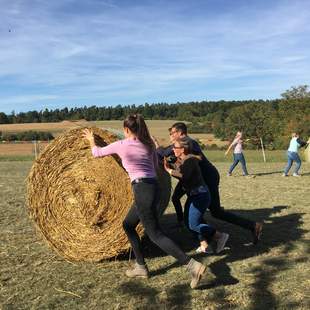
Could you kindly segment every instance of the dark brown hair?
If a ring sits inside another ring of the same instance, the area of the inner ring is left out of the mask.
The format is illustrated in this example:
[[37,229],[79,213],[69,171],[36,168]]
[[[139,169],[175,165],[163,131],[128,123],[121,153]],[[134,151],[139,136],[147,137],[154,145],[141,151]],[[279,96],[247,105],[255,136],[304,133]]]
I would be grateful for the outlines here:
[[193,144],[191,138],[190,138],[188,136],[180,138],[175,141],[176,142],[180,145],[180,147],[184,148],[184,151],[185,149],[187,154],[192,154],[193,152]]
[[124,127],[128,128],[131,132],[135,134],[140,142],[147,146],[150,150],[154,150],[155,149],[155,145],[151,137],[147,126],[142,115],[138,114],[131,114],[126,117],[126,118],[123,123],[123,127]]
[[169,133],[173,128],[177,131],[180,132],[185,135],[187,135],[187,127],[185,123],[183,122],[176,122],[178,123],[174,123],[170,129],[169,127]]

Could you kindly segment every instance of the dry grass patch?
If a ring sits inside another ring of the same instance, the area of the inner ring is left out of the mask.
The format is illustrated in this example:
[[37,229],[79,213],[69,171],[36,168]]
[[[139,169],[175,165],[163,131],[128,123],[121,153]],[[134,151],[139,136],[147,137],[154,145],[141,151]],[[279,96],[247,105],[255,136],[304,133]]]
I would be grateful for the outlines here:
[[[196,256],[209,266],[209,272],[200,290],[190,290],[188,275],[172,258],[165,255],[149,242],[144,239],[144,247],[152,277],[148,280],[132,280],[124,278],[124,272],[129,265],[128,257],[115,261],[105,261],[101,263],[70,263],[56,256],[35,233],[33,226],[28,217],[25,206],[25,180],[31,166],[31,162],[0,162],[0,188],[1,192],[0,209],[1,230],[0,235],[0,304],[2,309],[175,309],[309,309],[309,265],[309,234],[310,224],[309,201],[310,165],[304,163],[302,169],[303,177],[299,178],[290,177],[286,178],[281,177],[281,172],[285,163],[250,164],[249,169],[258,176],[253,179],[244,178],[238,170],[233,178],[225,175],[230,163],[216,163],[221,173],[221,192],[223,206],[249,218],[265,220],[262,243],[255,247],[247,244],[251,241],[251,234],[239,228],[226,223],[217,221],[207,216],[208,221],[230,234],[228,248],[219,256]],[[197,243],[186,230],[179,230],[176,226],[176,218],[171,206],[161,222],[164,230],[193,256]]]

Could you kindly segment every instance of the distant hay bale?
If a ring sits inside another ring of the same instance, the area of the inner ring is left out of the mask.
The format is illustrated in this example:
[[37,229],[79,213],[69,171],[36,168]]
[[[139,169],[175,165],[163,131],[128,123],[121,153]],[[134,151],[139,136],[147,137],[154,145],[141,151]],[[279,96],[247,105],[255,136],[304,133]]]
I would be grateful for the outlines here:
[[[82,129],[74,129],[58,137],[45,148],[33,165],[27,180],[27,203],[29,212],[40,231],[52,248],[67,259],[74,261],[98,261],[117,256],[127,251],[131,247],[122,228],[122,222],[133,202],[133,196],[129,177],[121,165],[120,159],[116,156],[109,156],[102,158],[94,158],[91,153],[88,141],[82,138]],[[101,146],[112,143],[118,139],[115,135],[97,128],[92,128],[95,135],[96,143]],[[162,188],[161,205],[160,210],[164,210],[167,206],[170,197],[171,183],[170,187]],[[166,184],[171,182],[169,175],[162,173],[159,177],[159,183]],[[137,229],[141,237],[143,232],[141,225]]]

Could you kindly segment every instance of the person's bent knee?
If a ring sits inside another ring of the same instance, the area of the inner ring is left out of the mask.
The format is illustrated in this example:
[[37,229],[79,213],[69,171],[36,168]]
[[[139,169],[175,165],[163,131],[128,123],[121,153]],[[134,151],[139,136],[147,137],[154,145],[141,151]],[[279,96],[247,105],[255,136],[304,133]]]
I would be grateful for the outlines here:
[[198,224],[197,223],[193,223],[189,222],[189,229],[193,231],[198,232],[199,231]]
[[147,236],[148,236],[153,243],[158,244],[159,244],[160,240],[165,236],[160,230],[155,230],[157,231],[146,231]]

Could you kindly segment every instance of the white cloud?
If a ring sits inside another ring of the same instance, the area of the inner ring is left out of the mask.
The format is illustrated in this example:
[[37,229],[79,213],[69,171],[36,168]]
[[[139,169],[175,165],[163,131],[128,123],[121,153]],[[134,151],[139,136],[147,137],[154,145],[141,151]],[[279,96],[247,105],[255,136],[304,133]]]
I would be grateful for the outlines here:
[[[309,83],[309,64],[310,4],[306,1],[282,1],[280,7],[270,2],[258,8],[236,6],[230,11],[205,14],[191,13],[191,5],[186,2],[172,3],[165,9],[159,5],[146,6],[143,1],[134,5],[129,2],[122,7],[111,1],[92,1],[85,3],[77,1],[34,1],[31,5],[24,1],[0,1],[2,26],[0,26],[0,82],[4,80],[7,86],[4,92],[0,89],[0,110],[7,109],[1,103],[5,98],[13,103],[20,104],[16,92],[34,102],[40,99],[30,94],[37,93],[58,93],[54,98],[47,96],[48,100],[55,101],[78,98],[100,98],[116,102],[120,98],[124,104],[137,100],[143,103],[146,98],[158,98],[169,92],[169,98],[178,98],[183,94],[215,93],[211,88],[201,89],[202,85],[217,85],[223,95],[236,88],[229,86],[229,81],[239,80],[240,98],[242,89],[249,88],[253,89],[253,96],[259,97],[262,88],[254,85],[264,85],[267,95],[281,92],[303,78],[305,83]],[[271,82],[281,80],[288,83],[276,89],[270,86]],[[184,89],[184,82],[188,85],[188,89]],[[235,92],[231,92],[232,96],[238,96]]]

